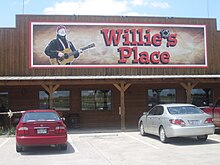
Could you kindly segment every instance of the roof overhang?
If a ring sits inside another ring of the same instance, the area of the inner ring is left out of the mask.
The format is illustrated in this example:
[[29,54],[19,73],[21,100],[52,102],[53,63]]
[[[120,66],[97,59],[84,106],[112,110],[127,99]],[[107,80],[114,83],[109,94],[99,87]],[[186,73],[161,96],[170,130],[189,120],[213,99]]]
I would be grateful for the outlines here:
[[190,78],[197,79],[220,79],[220,75],[121,75],[119,76],[2,76],[0,77],[0,81],[11,81],[20,80],[18,81],[25,80],[64,80],[85,80],[98,79],[96,80],[105,79],[117,79],[121,80],[126,79],[164,79],[172,79],[177,78],[175,79],[182,78],[187,78],[192,79]]
[[220,75],[123,75],[119,76],[1,76],[0,79],[0,85],[26,85],[57,84],[88,84],[109,84],[121,82],[132,83],[141,83],[141,80],[142,81],[146,82],[150,80],[150,82],[162,82],[159,80],[166,80],[166,82],[171,82],[173,83],[185,81],[194,81],[202,83],[205,82],[213,83],[219,82],[220,84]]

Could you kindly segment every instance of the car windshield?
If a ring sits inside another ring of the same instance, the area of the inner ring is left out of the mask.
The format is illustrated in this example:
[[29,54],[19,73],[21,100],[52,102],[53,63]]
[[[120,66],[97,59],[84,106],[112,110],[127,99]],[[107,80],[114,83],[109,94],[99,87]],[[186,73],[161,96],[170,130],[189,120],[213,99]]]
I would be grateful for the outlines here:
[[23,118],[22,119],[23,122],[28,122],[43,121],[58,121],[59,119],[58,115],[56,113],[52,112],[29,112],[25,113]]
[[174,107],[169,107],[167,108],[169,113],[172,114],[202,114],[203,112],[198,108],[194,106],[176,106]]

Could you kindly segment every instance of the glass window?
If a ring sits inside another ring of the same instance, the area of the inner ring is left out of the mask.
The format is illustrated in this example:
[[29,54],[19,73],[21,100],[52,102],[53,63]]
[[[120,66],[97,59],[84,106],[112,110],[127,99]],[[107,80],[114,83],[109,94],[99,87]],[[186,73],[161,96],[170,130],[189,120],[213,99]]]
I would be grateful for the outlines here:
[[164,111],[164,110],[162,106],[158,106],[157,109],[155,116],[156,115],[162,115]]
[[39,91],[39,108],[42,109],[48,109],[49,107],[49,95],[44,91]]
[[154,107],[149,111],[149,115],[154,115],[156,111],[157,106],[156,108],[156,106]]
[[200,109],[194,106],[178,106],[176,107],[169,107],[167,108],[169,113],[172,114],[199,114],[203,113]]
[[151,109],[153,110],[150,110],[149,115],[162,115],[164,111],[164,110],[162,106],[156,106]]
[[70,91],[55,91],[53,94],[53,105],[55,110],[70,110]]
[[192,93],[191,91],[192,97],[192,104],[193,104],[199,107],[205,106],[209,106],[211,102],[212,103],[213,103],[212,94],[212,90],[210,89],[192,89]]
[[[53,109],[58,110],[70,110],[70,91],[65,91],[66,90],[62,91],[55,91],[53,94]],[[39,91],[39,104],[40,102],[39,108],[42,109],[48,109],[49,107],[49,94],[47,92],[43,91]]]
[[22,119],[23,122],[28,122],[43,121],[59,121],[59,118],[57,114],[53,112],[27,112]]
[[8,111],[8,92],[0,92],[0,112],[4,112]]
[[82,90],[81,93],[81,106],[82,110],[111,110],[112,103],[111,102],[111,90]]
[[148,92],[148,107],[150,108],[158,104],[171,103],[175,103],[176,101],[176,90],[174,89],[149,89]]

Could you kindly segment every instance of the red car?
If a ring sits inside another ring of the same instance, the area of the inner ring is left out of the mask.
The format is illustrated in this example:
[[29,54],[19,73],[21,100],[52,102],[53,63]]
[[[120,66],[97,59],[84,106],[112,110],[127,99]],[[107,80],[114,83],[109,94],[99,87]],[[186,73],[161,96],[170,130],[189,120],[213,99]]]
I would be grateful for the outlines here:
[[21,118],[17,126],[16,127],[16,151],[18,152],[22,152],[24,148],[24,147],[39,146],[55,146],[53,145],[60,147],[61,150],[66,150],[67,148],[67,131],[66,126],[55,110],[28,110],[23,113]]

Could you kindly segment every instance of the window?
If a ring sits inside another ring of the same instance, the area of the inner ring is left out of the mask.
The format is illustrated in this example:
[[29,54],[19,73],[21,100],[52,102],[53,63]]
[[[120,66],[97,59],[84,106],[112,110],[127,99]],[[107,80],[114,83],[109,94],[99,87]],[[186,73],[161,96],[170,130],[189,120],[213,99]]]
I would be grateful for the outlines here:
[[[65,91],[66,90],[62,91],[55,91],[53,94],[53,109],[58,110],[70,110],[70,91]],[[49,96],[47,92],[43,91],[39,91],[39,104],[40,102],[39,108],[42,109],[48,109],[49,107]]]
[[55,91],[53,94],[53,105],[55,110],[70,110],[70,91]]
[[111,98],[112,94],[111,90],[82,90],[81,93],[81,106],[82,110],[111,110],[112,103],[111,102]]
[[167,108],[169,113],[172,114],[199,114],[203,113],[200,109],[194,106],[178,106],[176,107],[169,107]]
[[0,112],[4,112],[8,111],[8,92],[0,92]]
[[28,122],[43,121],[59,121],[59,118],[56,113],[52,112],[29,112],[25,113],[25,114],[22,120],[24,122]]
[[39,91],[39,108],[42,109],[48,109],[49,107],[49,95],[44,91]]
[[212,103],[213,103],[212,90],[210,89],[192,89],[192,104],[193,104],[199,107],[205,106],[209,106],[211,102]]
[[149,115],[162,115],[164,111],[163,107],[161,106],[155,106],[149,113]]
[[176,101],[176,90],[174,89],[149,89],[148,92],[148,107],[150,108],[158,104],[169,103],[175,103]]

